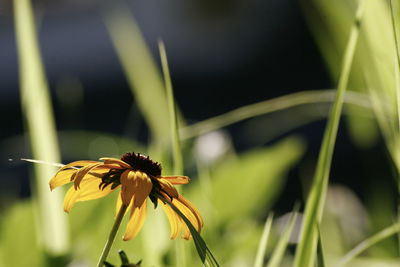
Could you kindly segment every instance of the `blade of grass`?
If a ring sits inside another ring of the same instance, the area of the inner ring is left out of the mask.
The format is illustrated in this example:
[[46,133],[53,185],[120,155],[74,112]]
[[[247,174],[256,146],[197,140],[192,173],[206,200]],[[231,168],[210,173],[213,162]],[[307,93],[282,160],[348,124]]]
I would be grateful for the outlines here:
[[302,229],[300,239],[295,256],[295,267],[310,267],[314,265],[318,235],[316,227],[320,221],[322,216],[323,206],[326,197],[326,193],[329,179],[329,173],[338,129],[343,105],[343,99],[347,86],[354,54],[359,34],[363,8],[365,0],[359,2],[354,23],[351,29],[348,42],[343,59],[342,66],[342,71],[339,79],[337,95],[327,124],[323,139],[313,182],[310,193],[307,199]]
[[[180,135],[183,139],[187,139],[207,133],[229,125],[251,118],[290,108],[301,105],[323,103],[330,103],[334,101],[336,96],[336,90],[331,89],[329,90],[306,91],[290,94],[249,105],[244,106],[200,122],[187,126],[180,129]],[[346,92],[344,99],[344,102],[348,104],[355,105],[368,109],[372,109],[368,95],[366,94],[354,92]]]
[[289,219],[281,237],[280,238],[276,247],[275,248],[270,260],[268,263],[267,267],[276,267],[280,266],[282,260],[288,244],[289,237],[291,236],[293,228],[295,224],[298,214],[299,206],[300,208],[299,203],[296,203],[294,208]]
[[317,225],[318,233],[317,254],[317,259],[318,267],[326,267],[325,260],[323,249],[320,231],[320,229],[319,225]]
[[[183,174],[183,164],[181,148],[178,129],[178,125],[177,118],[172,85],[165,48],[164,42],[160,39],[158,42],[158,44],[161,60],[161,64],[163,72],[166,91],[168,102],[170,122],[171,136],[172,140],[173,160],[173,168],[174,174]],[[177,242],[175,248],[176,252],[177,266],[182,267],[187,266],[186,251],[183,242]]]
[[166,94],[160,72],[139,28],[128,7],[123,4],[121,0],[106,4],[104,17],[106,26],[121,63],[137,105],[140,109],[150,129],[154,144],[158,152],[168,144],[168,137],[165,133],[170,131],[170,120],[168,110]]
[[259,243],[257,252],[254,264],[254,267],[262,267],[263,265],[264,260],[267,246],[268,241],[271,228],[273,220],[273,213],[270,213],[266,220],[263,232]]
[[351,250],[342,258],[339,261],[335,266],[335,267],[339,267],[344,265],[365,251],[372,246],[381,241],[391,236],[392,235],[400,232],[400,223],[396,223],[384,229],[363,241]]
[[[21,101],[22,108],[29,135],[33,158],[43,160],[49,162],[60,162],[60,157],[58,149],[58,144],[51,102],[36,35],[35,22],[32,8],[30,0],[14,0],[14,12],[16,37],[19,66]],[[37,164],[33,166],[35,175],[34,194],[37,200],[39,227],[41,242],[44,248],[48,253],[56,255],[64,254],[69,250],[68,229],[68,225],[62,210],[62,191],[58,191],[50,193],[48,182],[57,170],[55,167],[43,164]]]

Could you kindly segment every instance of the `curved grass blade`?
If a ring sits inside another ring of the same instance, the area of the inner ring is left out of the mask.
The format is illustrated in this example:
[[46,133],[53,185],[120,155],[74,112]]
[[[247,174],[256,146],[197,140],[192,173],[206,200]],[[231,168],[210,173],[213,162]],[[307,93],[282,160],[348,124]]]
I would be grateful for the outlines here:
[[382,230],[374,235],[363,241],[347,253],[335,266],[336,267],[344,266],[347,263],[366,250],[370,247],[383,240],[391,236],[392,235],[400,232],[400,223],[396,223]]
[[265,256],[269,235],[273,220],[273,213],[270,213],[266,221],[263,232],[258,248],[255,260],[254,267],[262,267]]
[[319,225],[317,225],[318,235],[317,252],[317,266],[320,267],[324,267],[326,266],[324,254],[323,249]]
[[199,256],[202,262],[205,266],[215,267],[219,267],[219,265],[212,253],[196,229],[181,211],[173,204],[168,200],[161,195],[157,195],[160,199],[161,200],[169,205],[184,221],[188,227],[191,233]]
[[[322,103],[332,103],[335,99],[336,93],[336,89],[328,89],[326,90],[320,90],[316,91],[312,90],[299,92],[278,97],[257,103],[244,106],[225,113],[202,121],[182,128],[180,130],[180,135],[182,139],[187,139],[213,131],[221,128],[244,120],[282,110],[302,105]],[[356,105],[368,109],[372,109],[372,107],[367,94],[349,91],[345,93],[344,100],[345,104]]]
[[324,200],[325,201],[329,178],[329,173],[341,114],[343,105],[344,94],[347,88],[348,80],[350,73],[353,58],[359,34],[363,8],[365,0],[359,2],[354,23],[351,29],[349,38],[342,63],[342,71],[339,79],[338,90],[336,97],[324,135],[312,186],[310,193],[307,199],[304,215],[304,219],[299,244],[296,251],[295,262],[295,267],[309,267],[314,266],[316,255],[316,251],[318,236],[317,225],[320,221],[322,216]]
[[269,262],[268,263],[267,267],[276,267],[280,266],[282,260],[287,247],[288,241],[291,234],[296,221],[298,215],[298,211],[300,206],[299,203],[296,203],[294,208],[289,219],[281,237],[280,238],[278,243],[273,253]]

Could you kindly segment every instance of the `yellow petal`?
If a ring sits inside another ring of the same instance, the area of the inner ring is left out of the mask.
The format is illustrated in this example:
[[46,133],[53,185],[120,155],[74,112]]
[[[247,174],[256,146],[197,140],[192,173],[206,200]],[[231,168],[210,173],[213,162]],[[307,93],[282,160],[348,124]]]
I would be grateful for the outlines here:
[[157,179],[161,186],[162,190],[163,190],[167,193],[169,197],[176,198],[179,196],[179,195],[176,189],[172,184],[171,182],[165,179],[161,178],[160,178],[158,179]]
[[186,217],[193,225],[198,231],[200,233],[203,226],[203,221],[199,212],[193,205],[192,203],[183,197],[180,194],[178,198],[174,198],[172,202]]
[[100,162],[94,162],[96,163],[88,164],[87,166],[80,168],[77,172],[75,177],[74,182],[75,189],[78,189],[82,180],[85,176],[86,175],[93,169],[98,166],[104,164]]
[[79,169],[86,166],[90,164],[97,163],[97,161],[85,160],[81,160],[83,161],[78,161],[72,162],[64,166],[57,171],[60,172],[64,170],[73,168],[78,169]]
[[89,177],[82,180],[80,184],[80,188],[76,190],[74,186],[71,187],[66,194],[64,200],[64,211],[69,213],[75,202],[84,201],[100,198],[105,196],[111,193],[111,192],[117,188],[111,189],[111,186],[107,186],[102,190],[98,188],[102,180],[95,177]]
[[[116,216],[117,216],[121,207],[123,203],[121,197],[121,190],[118,195],[116,206]],[[132,201],[131,201],[128,207],[125,212],[125,215],[131,207],[132,205]]]
[[150,193],[153,185],[150,178],[145,173],[141,172],[136,172],[136,184],[137,188],[136,189],[134,202],[134,206],[140,207],[145,200],[146,200]]
[[190,182],[190,178],[186,176],[163,176],[160,178],[168,180],[171,184],[188,184]]
[[123,172],[120,177],[121,187],[121,197],[122,201],[125,205],[129,205],[135,192],[136,188],[136,173],[133,171],[128,169]]
[[56,173],[54,177],[50,180],[49,185],[51,190],[52,190],[58,187],[71,182],[71,178],[73,174],[77,172],[77,170],[75,169],[66,169],[68,170],[59,171]]
[[138,234],[142,227],[146,216],[147,206],[147,198],[140,207],[132,206],[131,215],[131,216],[128,223],[125,234],[124,233],[123,240],[126,241],[130,240],[133,238]]
[[110,158],[104,157],[99,159],[105,162],[103,163],[106,164],[117,164],[124,168],[132,169],[132,166],[131,166],[127,163],[119,159],[114,158]]
[[171,234],[170,237],[172,240],[177,238],[179,235],[181,231],[182,223],[182,221],[178,214],[167,204],[160,200],[158,200],[158,202],[163,208],[166,214],[169,221],[170,225]]

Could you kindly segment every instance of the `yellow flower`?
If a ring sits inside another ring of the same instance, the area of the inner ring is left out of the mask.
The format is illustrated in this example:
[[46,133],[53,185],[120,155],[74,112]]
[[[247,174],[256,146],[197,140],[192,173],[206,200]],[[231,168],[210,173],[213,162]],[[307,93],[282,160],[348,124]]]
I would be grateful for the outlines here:
[[203,226],[203,221],[200,214],[193,204],[179,194],[173,185],[178,184],[187,184],[191,180],[186,176],[161,176],[161,165],[140,154],[130,153],[126,153],[120,159],[112,158],[99,158],[103,162],[85,160],[72,162],[59,169],[55,175],[50,181],[50,190],[74,181],[74,185],[67,192],[64,199],[64,211],[69,213],[75,202],[91,200],[103,197],[120,187],[121,188],[117,202],[117,213],[120,209],[122,204],[127,206],[131,209],[130,218],[123,238],[125,241],[134,238],[140,230],[146,217],[147,203],[148,197],[154,203],[155,207],[159,204],[163,207],[171,226],[171,239],[178,237],[183,229],[183,238],[189,240],[191,237],[191,233],[181,217],[166,203],[159,199],[160,196],[177,207],[181,212],[193,225],[200,232]]

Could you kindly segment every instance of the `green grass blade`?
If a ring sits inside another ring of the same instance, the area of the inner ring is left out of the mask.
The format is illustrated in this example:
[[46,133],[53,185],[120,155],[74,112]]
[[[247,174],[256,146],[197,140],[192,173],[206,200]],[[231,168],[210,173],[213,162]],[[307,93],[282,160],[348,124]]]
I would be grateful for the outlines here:
[[254,267],[262,267],[265,256],[267,245],[271,228],[273,220],[273,213],[270,213],[266,221],[262,235],[259,243],[257,252],[255,260]]
[[[30,0],[14,0],[14,11],[16,38],[19,64],[19,71],[22,109],[25,118],[30,140],[33,158],[49,162],[60,162],[60,158],[54,118],[47,84],[37,40],[33,12]],[[64,254],[69,250],[68,225],[62,210],[62,205],[63,191],[50,192],[48,182],[57,170],[57,168],[53,166],[42,164],[36,164],[34,167],[35,181],[35,196],[38,204],[39,234],[40,240],[46,251],[51,254],[57,255]]]
[[360,243],[346,254],[335,266],[336,267],[344,266],[347,263],[369,248],[370,247],[383,240],[391,236],[392,235],[400,232],[400,223],[396,223],[384,229]]
[[164,44],[162,40],[159,40],[158,44],[160,53],[162,69],[163,71],[166,91],[168,102],[171,132],[173,153],[173,165],[174,165],[173,169],[175,174],[183,174],[183,162],[179,134],[178,127],[179,129],[176,111],[176,106],[175,104],[173,91],[168,64],[167,57]]
[[322,216],[323,206],[326,197],[326,193],[329,179],[329,173],[341,114],[342,110],[344,96],[347,86],[354,54],[359,34],[363,8],[365,1],[360,1],[356,14],[354,24],[351,29],[350,35],[343,59],[342,66],[342,71],[339,79],[338,90],[336,97],[324,135],[318,160],[313,183],[308,197],[304,214],[304,220],[299,243],[296,251],[295,262],[295,267],[309,267],[314,266],[318,234],[316,227],[320,221]]
[[285,252],[287,247],[289,238],[292,233],[293,228],[295,224],[298,215],[299,205],[297,202],[289,219],[281,237],[280,238],[278,243],[274,250],[274,251],[269,262],[267,266],[270,267],[279,267],[283,258]]
[[[162,40],[158,40],[158,44],[161,60],[161,64],[163,72],[166,91],[168,102],[170,122],[171,136],[172,141],[173,161],[173,168],[174,174],[179,175],[183,174],[183,164],[181,148],[179,136],[176,109],[171,79],[168,64],[165,46]],[[187,266],[186,251],[185,247],[182,241],[181,242],[176,243],[176,252],[177,266],[182,267]]]
[[166,94],[160,72],[135,20],[127,7],[123,6],[122,1],[115,1],[118,3],[110,3],[105,12],[105,23],[118,56],[121,63],[137,105],[140,109],[150,129],[154,145],[158,146],[158,150],[165,147],[168,143],[169,132],[170,124]]
[[317,252],[317,259],[318,267],[325,267],[326,265],[325,260],[323,247],[321,238],[320,229],[319,225],[317,225],[318,231],[318,235]]
[[[228,112],[194,124],[184,127],[180,129],[180,136],[184,139],[186,139],[201,135],[218,129],[244,120],[282,110],[302,105],[324,103],[330,103],[334,101],[336,96],[336,90],[329,89],[331,90],[304,91],[286,95],[238,108]],[[346,92],[344,99],[344,102],[351,105],[356,105],[368,109],[372,109],[368,95],[366,94],[354,92]]]

